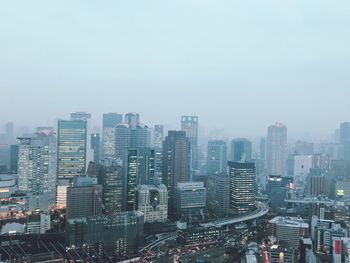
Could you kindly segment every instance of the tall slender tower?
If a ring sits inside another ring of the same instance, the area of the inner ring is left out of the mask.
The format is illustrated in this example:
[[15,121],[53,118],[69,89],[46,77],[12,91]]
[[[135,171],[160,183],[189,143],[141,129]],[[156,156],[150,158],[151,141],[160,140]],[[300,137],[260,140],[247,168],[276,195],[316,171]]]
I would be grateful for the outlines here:
[[207,170],[208,174],[219,174],[226,173],[227,169],[227,149],[226,142],[221,140],[212,140],[208,142],[207,155]]
[[287,175],[287,127],[280,123],[276,123],[276,124],[268,127],[268,130],[266,146],[266,151],[267,169],[268,175],[280,175],[284,176]]
[[251,161],[252,151],[252,145],[250,141],[246,139],[242,138],[240,138],[231,141],[231,161],[239,162],[244,161]]
[[184,131],[168,131],[168,135],[163,143],[162,170],[162,181],[166,186],[169,192],[169,212],[172,213],[174,212],[174,191],[177,186],[177,183],[182,182],[186,182],[190,181],[190,144],[189,140]]
[[186,132],[186,136],[188,137],[190,142],[191,160],[191,168],[193,169],[197,169],[198,167],[198,116],[182,116],[181,119],[181,130]]

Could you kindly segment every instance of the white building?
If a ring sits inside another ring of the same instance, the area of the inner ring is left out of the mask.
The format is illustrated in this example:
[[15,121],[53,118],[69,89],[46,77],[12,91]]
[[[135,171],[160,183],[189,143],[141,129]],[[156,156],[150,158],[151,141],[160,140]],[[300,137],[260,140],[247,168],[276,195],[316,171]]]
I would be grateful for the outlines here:
[[167,220],[168,212],[168,198],[167,189],[165,185],[161,184],[161,185],[154,186],[142,185],[138,187],[137,194],[137,210],[142,212],[144,215],[144,221],[150,223],[160,222],[164,222]]
[[276,124],[268,127],[268,132],[266,144],[266,153],[267,169],[268,175],[279,175],[284,176],[287,172],[287,129],[284,125],[280,123],[276,123]]
[[312,169],[313,160],[312,155],[297,155],[295,156],[294,157],[294,178],[304,181],[306,180],[306,178],[310,172],[311,167]]

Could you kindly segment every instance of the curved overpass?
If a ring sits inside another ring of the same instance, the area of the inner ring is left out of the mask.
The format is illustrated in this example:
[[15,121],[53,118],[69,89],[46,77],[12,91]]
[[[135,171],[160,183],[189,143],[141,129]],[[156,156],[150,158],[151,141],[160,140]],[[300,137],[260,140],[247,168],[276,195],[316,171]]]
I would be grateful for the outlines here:
[[253,211],[243,215],[242,216],[229,219],[222,219],[207,223],[203,224],[201,224],[201,226],[206,227],[221,227],[234,224],[252,220],[259,218],[267,214],[269,210],[269,208],[268,204],[261,202],[257,202],[256,205],[257,205],[257,209]]

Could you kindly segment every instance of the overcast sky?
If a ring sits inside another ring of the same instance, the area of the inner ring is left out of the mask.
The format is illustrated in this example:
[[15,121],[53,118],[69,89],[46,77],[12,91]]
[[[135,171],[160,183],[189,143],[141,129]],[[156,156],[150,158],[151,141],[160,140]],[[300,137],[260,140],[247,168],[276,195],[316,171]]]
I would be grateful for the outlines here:
[[52,120],[58,117],[67,118],[72,111],[87,111],[92,113],[97,124],[103,112],[140,112],[143,123],[152,125],[160,122],[178,129],[181,115],[199,115],[201,126],[206,130],[225,129],[226,134],[234,136],[265,135],[267,126],[277,121],[285,123],[291,136],[302,136],[307,132],[316,137],[328,136],[343,121],[350,120],[350,0],[329,1],[321,0],[178,0],[68,1],[19,1],[13,0],[0,2],[0,124],[12,119],[17,124],[33,125],[52,124]]

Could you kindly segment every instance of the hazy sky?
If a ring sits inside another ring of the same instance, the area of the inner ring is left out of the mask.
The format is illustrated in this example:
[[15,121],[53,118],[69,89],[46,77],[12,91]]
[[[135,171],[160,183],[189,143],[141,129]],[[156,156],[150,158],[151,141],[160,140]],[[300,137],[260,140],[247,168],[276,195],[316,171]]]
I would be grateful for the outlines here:
[[0,124],[10,120],[28,125],[51,124],[54,118],[65,117],[72,111],[90,111],[97,122],[103,112],[140,112],[143,123],[150,124],[161,123],[178,127],[181,115],[199,115],[201,126],[207,130],[224,128],[227,134],[252,136],[266,133],[266,127],[278,120],[288,125],[289,134],[300,137],[306,132],[319,137],[325,136],[332,132],[341,121],[350,120],[350,0],[327,1],[323,0],[178,0],[68,1],[20,1],[12,0],[0,2]]

